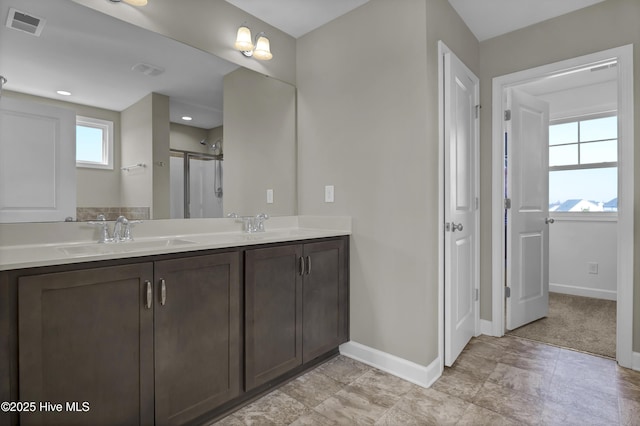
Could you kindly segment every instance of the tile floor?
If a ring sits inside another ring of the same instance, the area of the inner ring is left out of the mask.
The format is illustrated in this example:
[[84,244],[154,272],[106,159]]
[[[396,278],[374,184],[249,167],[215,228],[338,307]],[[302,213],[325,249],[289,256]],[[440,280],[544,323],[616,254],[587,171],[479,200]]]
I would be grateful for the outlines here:
[[480,335],[469,343],[452,368],[447,368],[439,380],[428,390],[343,356],[334,358],[218,422],[219,426],[255,425],[459,425],[640,425],[640,373],[618,367],[614,361],[514,337],[494,338]]

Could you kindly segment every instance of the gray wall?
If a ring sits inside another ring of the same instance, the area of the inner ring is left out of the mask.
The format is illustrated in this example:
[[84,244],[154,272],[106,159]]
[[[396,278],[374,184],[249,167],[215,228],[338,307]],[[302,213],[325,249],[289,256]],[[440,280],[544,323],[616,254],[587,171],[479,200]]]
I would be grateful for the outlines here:
[[[291,85],[244,68],[240,68],[224,76],[224,121],[223,125],[224,145],[224,215],[233,212],[242,215],[255,215],[262,212],[271,216],[293,215],[297,214],[296,173],[296,89]],[[274,203],[266,204],[266,189],[274,189]]]
[[[371,0],[370,2],[299,39],[297,55],[299,174],[299,214],[320,215],[350,215],[353,219],[351,254],[351,340],[426,366],[437,357],[438,345],[438,125],[437,40],[442,39],[473,69],[478,69],[478,43],[446,0],[407,0],[403,1]],[[335,185],[335,203],[324,203],[324,185]]]
[[[568,14],[480,43],[481,113],[481,199],[486,200],[481,205],[481,228],[487,232],[481,236],[481,318],[491,320],[491,202],[491,162],[492,78],[499,76],[628,44],[634,43],[634,102],[636,147],[640,134],[640,29],[638,22],[640,15],[640,3],[636,0],[608,0],[587,8]],[[640,253],[640,169],[636,167],[634,180],[635,188],[634,249]],[[634,267],[634,324],[640,324],[640,268]],[[634,330],[634,351],[640,352],[640,327],[636,326]],[[640,149],[636,148],[634,161],[640,165]]]

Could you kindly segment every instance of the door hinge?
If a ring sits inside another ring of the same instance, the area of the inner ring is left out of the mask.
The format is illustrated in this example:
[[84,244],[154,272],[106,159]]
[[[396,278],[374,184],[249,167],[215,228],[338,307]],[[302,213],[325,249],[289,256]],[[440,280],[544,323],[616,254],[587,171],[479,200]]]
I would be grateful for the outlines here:
[[479,198],[477,197],[475,197],[475,209],[478,210],[479,208]]
[[481,105],[476,105],[475,108],[475,117],[476,119],[479,118],[479,111],[481,107]]
[[474,292],[475,293],[474,296],[474,301],[478,301],[479,299],[479,290],[477,287]]
[[511,288],[507,286],[506,288],[505,286],[505,296],[506,298],[510,298],[511,296]]
[[506,121],[510,121],[511,119],[511,110],[505,110],[504,113],[504,120]]
[[504,208],[507,209],[511,209],[511,199],[509,198],[505,198],[504,203]]

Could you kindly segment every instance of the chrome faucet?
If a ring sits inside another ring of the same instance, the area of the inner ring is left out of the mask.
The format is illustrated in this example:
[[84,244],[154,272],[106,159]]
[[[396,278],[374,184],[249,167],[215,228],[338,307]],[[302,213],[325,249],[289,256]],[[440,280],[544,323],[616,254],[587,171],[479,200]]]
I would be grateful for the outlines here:
[[247,233],[265,232],[264,221],[270,217],[265,213],[261,213],[255,216],[240,216],[236,213],[231,213],[226,216],[232,218],[238,219],[238,221],[242,221],[243,225],[243,231]]
[[111,236],[109,234],[108,222],[106,220],[104,214],[99,214],[96,221],[89,221],[88,223],[92,225],[96,225],[101,227],[98,243],[115,243],[133,241],[133,238],[131,228],[133,224],[140,223],[143,221],[139,220],[135,220],[133,221],[129,220],[124,216],[119,216],[115,222],[113,232]]

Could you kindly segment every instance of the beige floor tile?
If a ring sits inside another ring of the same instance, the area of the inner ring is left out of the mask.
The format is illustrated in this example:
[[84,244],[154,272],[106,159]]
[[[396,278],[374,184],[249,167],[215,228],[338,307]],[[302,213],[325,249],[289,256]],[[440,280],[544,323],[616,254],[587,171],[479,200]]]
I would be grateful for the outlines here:
[[315,411],[341,425],[371,425],[381,418],[387,410],[387,408],[376,404],[362,394],[355,392],[350,392],[343,389],[317,406]]
[[371,369],[349,385],[345,387],[345,390],[362,394],[375,404],[388,408],[394,405],[405,394],[418,386],[377,369]]
[[473,401],[473,403],[487,409],[515,419],[523,424],[532,424],[541,415],[543,407],[543,401],[541,398],[522,392],[515,391],[491,382],[487,381],[479,391]]
[[424,418],[420,418],[392,406],[375,424],[377,426],[400,426],[398,425],[407,426],[436,426],[438,425]]
[[312,411],[300,417],[297,420],[290,424],[290,426],[332,426],[337,424],[336,422],[314,411]]
[[261,426],[308,425],[386,425],[390,426],[433,425],[485,425],[604,426],[613,425],[640,426],[640,373],[619,367],[612,360],[550,346],[510,336],[498,339],[484,336],[472,339],[452,368],[446,368],[441,377],[428,390],[344,356],[338,356],[215,424],[223,426],[257,425]]
[[614,426],[619,424],[617,419],[614,420],[603,418],[596,414],[584,410],[578,407],[564,405],[556,403],[552,401],[546,401],[543,411],[536,424],[542,426]]
[[525,393],[541,398],[549,387],[551,380],[551,375],[545,376],[538,373],[505,364],[499,363],[488,379],[490,381],[506,388]]
[[344,385],[327,376],[316,369],[306,374],[299,377],[283,386],[280,390],[284,393],[296,399],[312,409],[328,398],[342,389]]
[[620,424],[624,426],[637,426],[640,422],[640,399],[636,400],[632,400],[625,398],[619,398],[620,416]]
[[507,417],[500,414],[472,404],[467,409],[458,423],[457,426],[520,426],[519,422],[513,419]]
[[474,355],[472,351],[463,351],[451,368],[453,370],[458,370],[463,371],[473,376],[478,380],[483,381],[487,379],[493,371],[497,364],[497,360],[493,359],[489,359]]
[[454,425],[460,420],[464,412],[470,403],[461,399],[431,388],[427,389],[422,388],[418,388],[409,392],[397,403],[395,407],[412,415],[425,420],[426,424],[449,425]]
[[612,395],[600,388],[585,388],[578,379],[574,384],[565,381],[561,382],[553,382],[546,396],[546,400],[558,406],[557,410],[563,409],[574,417],[578,414],[578,419],[587,418],[601,419],[612,422],[616,422],[619,420],[618,411],[618,398],[616,394]]
[[498,359],[500,363],[509,365],[540,374],[544,376],[552,376],[556,366],[556,359],[550,359],[546,357],[539,357],[534,354],[528,353],[527,354],[507,352]]
[[515,337],[508,337],[509,345],[507,351],[530,358],[553,360],[559,359],[562,349],[557,347],[526,339]]
[[371,367],[347,357],[340,355],[315,368],[317,371],[324,374],[333,379],[343,384],[349,384],[371,369]]
[[460,398],[467,401],[471,402],[483,384],[485,380],[479,380],[473,375],[462,369],[455,369],[445,368],[445,370],[440,378],[432,385],[432,389]]
[[246,425],[268,426],[269,425],[288,425],[300,417],[310,412],[310,409],[300,402],[278,390],[276,390],[248,405],[235,413],[234,416]]

